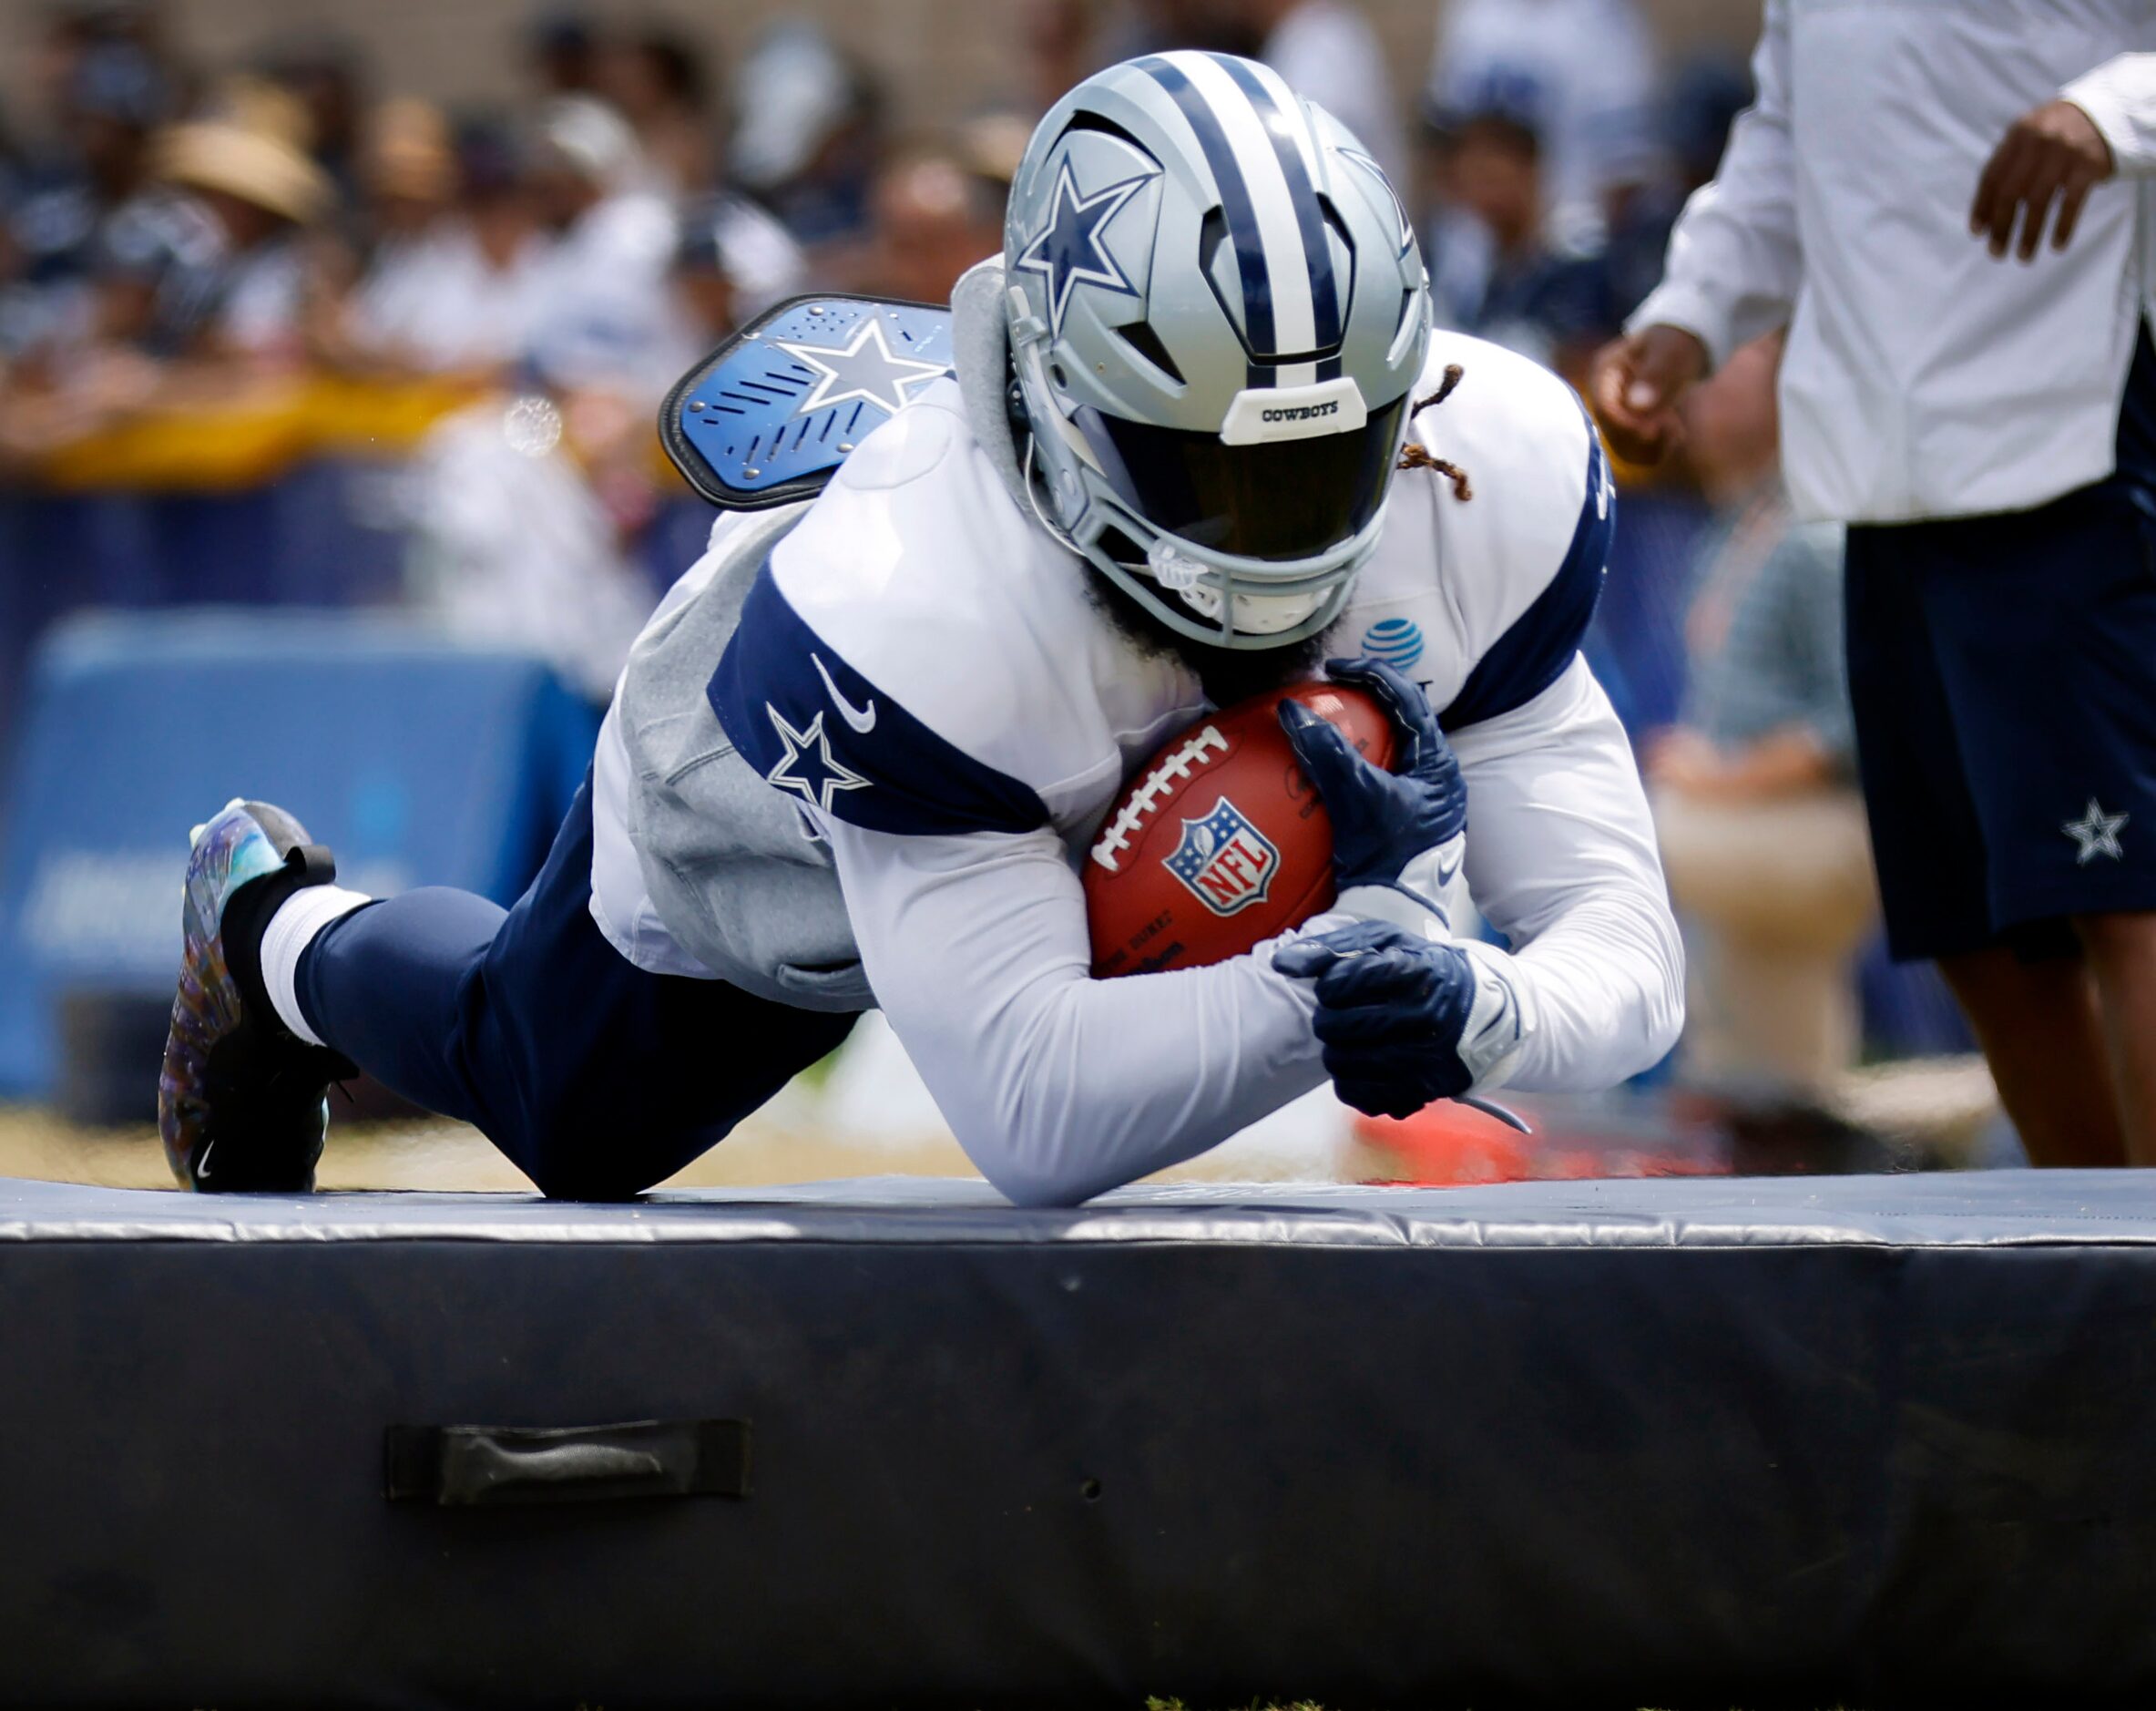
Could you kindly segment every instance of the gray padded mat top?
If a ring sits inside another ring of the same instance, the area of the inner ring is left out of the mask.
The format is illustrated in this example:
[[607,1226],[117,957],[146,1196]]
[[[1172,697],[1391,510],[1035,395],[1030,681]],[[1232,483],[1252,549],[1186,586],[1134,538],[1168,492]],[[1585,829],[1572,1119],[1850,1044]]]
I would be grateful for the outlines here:
[[0,1178],[0,1241],[313,1242],[402,1240],[566,1243],[760,1242],[999,1245],[1080,1242],[1532,1249],[1573,1247],[1712,1248],[1809,1245],[1965,1246],[2156,1244],[2156,1172],[2006,1172],[1803,1178],[1702,1178],[1526,1183],[1447,1189],[1284,1184],[1181,1184],[1126,1188],[1073,1210],[1015,1210],[980,1182],[881,1176],[783,1187],[658,1194],[625,1205],[552,1203],[530,1195],[417,1193],[215,1197]]

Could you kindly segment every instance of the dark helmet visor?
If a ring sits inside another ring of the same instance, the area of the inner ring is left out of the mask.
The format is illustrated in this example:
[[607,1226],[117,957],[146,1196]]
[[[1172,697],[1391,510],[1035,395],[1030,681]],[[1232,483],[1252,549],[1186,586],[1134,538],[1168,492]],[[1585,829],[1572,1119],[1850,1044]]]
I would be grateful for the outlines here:
[[1226,445],[1216,433],[1171,429],[1079,407],[1074,418],[1119,497],[1157,528],[1221,553],[1267,560],[1295,560],[1313,557],[1359,534],[1377,514],[1396,459],[1405,394],[1372,412],[1360,430],[1257,445]]

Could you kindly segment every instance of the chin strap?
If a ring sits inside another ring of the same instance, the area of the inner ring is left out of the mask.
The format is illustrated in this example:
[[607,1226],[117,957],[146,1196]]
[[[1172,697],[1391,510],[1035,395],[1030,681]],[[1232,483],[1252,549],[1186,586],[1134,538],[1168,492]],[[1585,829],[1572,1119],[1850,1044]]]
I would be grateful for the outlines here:
[[1021,467],[1021,484],[1035,518],[1046,530],[1068,550],[1082,558],[1086,556],[1077,541],[1060,524],[1050,517],[1042,503],[1037,469],[1037,435],[1029,429],[1027,435],[1025,453]]

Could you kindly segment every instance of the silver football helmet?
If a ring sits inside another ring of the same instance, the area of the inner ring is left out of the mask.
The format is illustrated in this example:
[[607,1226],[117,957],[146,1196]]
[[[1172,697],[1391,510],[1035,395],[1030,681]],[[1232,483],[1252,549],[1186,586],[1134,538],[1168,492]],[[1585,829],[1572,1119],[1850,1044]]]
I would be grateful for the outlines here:
[[1014,363],[1031,440],[1026,474],[1042,522],[1169,627],[1198,640],[1241,650],[1285,645],[1322,630],[1335,620],[1378,536],[1431,323],[1427,278],[1409,220],[1378,164],[1344,128],[1262,65],[1228,56],[1179,51],[1119,64],[1082,82],[1045,117],[1030,140],[1007,203],[1005,253]]

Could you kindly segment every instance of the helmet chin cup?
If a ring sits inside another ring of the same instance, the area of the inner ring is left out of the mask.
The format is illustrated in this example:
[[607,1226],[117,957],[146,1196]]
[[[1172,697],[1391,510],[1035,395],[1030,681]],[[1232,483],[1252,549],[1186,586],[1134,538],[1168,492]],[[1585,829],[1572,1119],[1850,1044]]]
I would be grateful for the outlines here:
[[[1262,560],[1216,552],[1158,530],[1106,495],[1095,490],[1092,502],[1067,542],[1172,632],[1224,650],[1254,651],[1288,646],[1322,632],[1336,621],[1384,528],[1385,504],[1357,536],[1312,558],[1293,561]],[[1142,563],[1125,562],[1109,552],[1107,538],[1111,531],[1144,548]]]
[[[1228,600],[1207,579],[1207,567],[1177,549],[1173,538],[1163,535],[1153,542],[1147,554],[1146,574],[1203,620],[1220,623]],[[1323,589],[1303,593],[1260,595],[1240,591],[1234,598],[1234,610],[1227,623],[1236,634],[1254,638],[1275,636],[1301,623],[1323,606],[1326,592]]]
[[[1065,466],[1068,487],[1082,498],[1076,528],[1065,523],[1063,497],[1050,482],[1037,434],[1027,437],[1020,475],[1036,520],[1068,549],[1085,559],[1168,629],[1192,640],[1226,650],[1255,651],[1291,645],[1328,630],[1345,607],[1358,575],[1382,534],[1390,496],[1360,534],[1317,557],[1299,561],[1259,560],[1216,553],[1160,531],[1118,502],[1112,492],[1088,492],[1094,485]],[[1110,528],[1145,548],[1143,565],[1126,564],[1109,552],[1104,537]],[[1252,610],[1270,608],[1264,623],[1238,626],[1237,618],[1255,614]]]
[[[1178,550],[1171,538],[1162,534],[1153,541],[1148,550],[1146,563],[1147,573],[1164,589],[1186,599],[1201,590],[1206,567]],[[1218,606],[1217,595],[1210,603]],[[1202,590],[1209,596],[1212,590]],[[1202,606],[1206,602],[1192,602]]]

